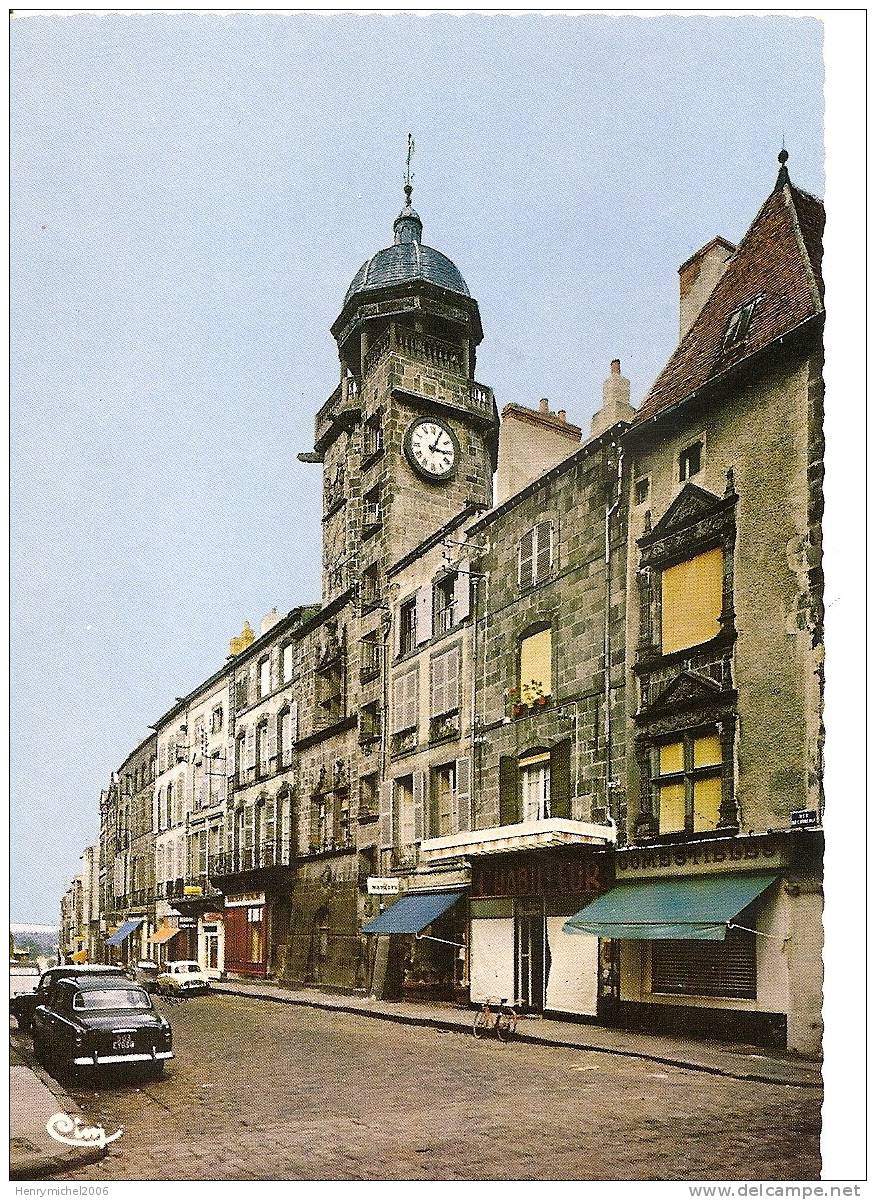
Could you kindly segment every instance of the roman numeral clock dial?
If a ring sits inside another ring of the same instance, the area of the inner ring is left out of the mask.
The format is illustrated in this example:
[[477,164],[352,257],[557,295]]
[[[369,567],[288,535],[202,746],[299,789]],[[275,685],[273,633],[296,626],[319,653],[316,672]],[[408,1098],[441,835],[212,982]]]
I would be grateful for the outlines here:
[[458,443],[455,435],[448,425],[434,417],[415,421],[409,428],[405,438],[405,454],[412,468],[422,477],[431,481],[439,481],[449,478],[454,472],[458,457]]

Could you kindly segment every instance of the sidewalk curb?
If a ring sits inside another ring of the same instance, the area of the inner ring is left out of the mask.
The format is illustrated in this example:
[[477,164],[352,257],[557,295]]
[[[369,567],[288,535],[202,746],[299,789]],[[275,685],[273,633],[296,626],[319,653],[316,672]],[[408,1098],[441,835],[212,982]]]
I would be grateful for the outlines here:
[[[22,1140],[10,1135],[10,1180],[32,1180],[36,1181],[102,1160],[108,1153],[107,1147],[66,1147],[66,1154],[60,1142],[57,1153],[24,1151],[16,1154],[15,1142]],[[16,1049],[22,1060],[22,1065],[34,1075],[54,1096],[58,1102],[58,1111],[63,1111],[73,1116],[85,1116],[79,1106],[52,1076],[47,1073],[35,1060],[31,1052],[16,1043]]]
[[[671,1057],[641,1050],[628,1050],[610,1046],[549,1038],[518,1030],[515,1040],[519,1042],[591,1052],[612,1054],[744,1081],[805,1088],[818,1088],[822,1086],[821,1081],[805,1078],[789,1080],[755,1070],[740,1071],[679,1057]],[[243,991],[214,982],[211,989],[214,993],[248,997],[254,999],[332,1012],[339,1012],[376,1019],[453,1032],[470,1032],[469,1022],[421,1016],[414,1013],[397,1013],[364,1008],[341,1003],[328,1003],[315,998],[307,1000],[252,990]]]

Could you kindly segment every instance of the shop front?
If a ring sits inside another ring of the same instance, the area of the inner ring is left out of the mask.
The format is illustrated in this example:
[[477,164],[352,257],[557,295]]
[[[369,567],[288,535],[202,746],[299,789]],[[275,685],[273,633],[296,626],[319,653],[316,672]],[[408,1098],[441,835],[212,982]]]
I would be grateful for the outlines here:
[[468,914],[467,887],[463,884],[442,889],[411,890],[392,902],[363,926],[362,933],[374,936],[372,992],[381,998],[411,1001],[465,1001],[467,997],[466,959]]
[[616,886],[582,907],[564,926],[568,941],[599,938],[614,949],[619,982],[615,1021],[623,1026],[661,1032],[739,1040],[814,1053],[820,1040],[821,972],[821,834],[801,832],[704,839],[690,843],[617,850],[615,857]]
[[470,1000],[476,1004],[490,998],[513,1000],[522,1010],[556,1016],[596,1017],[600,1010],[600,966],[598,937],[572,939],[562,932],[565,922],[588,901],[606,891],[613,881],[611,852],[593,847],[576,846],[472,858],[471,869],[470,932]]
[[264,892],[247,892],[225,895],[224,922],[224,968],[228,973],[264,979],[268,972],[270,927],[269,912]]

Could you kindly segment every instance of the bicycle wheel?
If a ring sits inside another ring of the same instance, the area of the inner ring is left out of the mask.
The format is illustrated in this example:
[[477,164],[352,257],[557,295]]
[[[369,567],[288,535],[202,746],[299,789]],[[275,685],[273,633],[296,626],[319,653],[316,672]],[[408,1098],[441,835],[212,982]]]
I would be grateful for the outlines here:
[[489,1026],[489,1015],[485,1009],[480,1009],[475,1016],[472,1031],[475,1038],[482,1038],[487,1031]]
[[517,1016],[513,1009],[505,1009],[498,1014],[496,1020],[496,1033],[499,1040],[506,1042],[510,1041],[516,1032]]

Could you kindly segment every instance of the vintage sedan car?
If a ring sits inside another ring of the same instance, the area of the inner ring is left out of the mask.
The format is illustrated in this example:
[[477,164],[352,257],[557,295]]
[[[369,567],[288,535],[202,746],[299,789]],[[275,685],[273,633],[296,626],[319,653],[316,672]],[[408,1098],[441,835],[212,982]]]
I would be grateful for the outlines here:
[[157,979],[161,971],[160,965],[152,960],[138,960],[129,967],[128,974],[133,981],[150,993],[155,992]]
[[159,992],[166,995],[188,995],[209,990],[211,983],[209,976],[204,972],[197,961],[191,960],[179,960],[167,964],[156,980],[156,987]]
[[34,1054],[45,1065],[75,1077],[88,1070],[107,1065],[142,1065],[154,1076],[162,1075],[166,1061],[173,1057],[171,1025],[154,1009],[150,995],[126,978],[93,975],[85,978],[60,980],[53,990],[51,1001],[37,1006],[33,1016]]
[[125,977],[122,967],[97,964],[67,964],[49,968],[41,975],[35,990],[22,993],[13,997],[10,1002],[10,1014],[15,1017],[18,1027],[25,1031],[29,1030],[36,1007],[50,1001],[55,986],[60,980],[86,978],[96,975],[103,976]]

